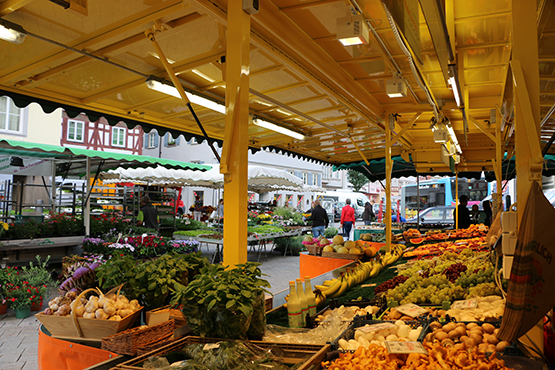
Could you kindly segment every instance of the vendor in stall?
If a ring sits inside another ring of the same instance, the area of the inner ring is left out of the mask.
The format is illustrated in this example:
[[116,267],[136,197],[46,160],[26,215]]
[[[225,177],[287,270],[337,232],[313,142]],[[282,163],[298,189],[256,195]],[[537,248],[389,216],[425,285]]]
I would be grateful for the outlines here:
[[158,213],[155,207],[154,208],[151,204],[150,196],[146,195],[142,197],[140,202],[141,208],[137,217],[137,225],[152,229],[158,231],[159,227],[159,220]]

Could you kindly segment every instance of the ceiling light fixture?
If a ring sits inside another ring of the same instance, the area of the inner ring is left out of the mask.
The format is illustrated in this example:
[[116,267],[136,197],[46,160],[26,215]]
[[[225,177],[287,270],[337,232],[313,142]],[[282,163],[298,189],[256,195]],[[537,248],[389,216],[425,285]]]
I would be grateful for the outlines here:
[[451,139],[451,143],[455,146],[456,150],[456,153],[461,154],[462,154],[462,151],[455,133],[450,121],[445,117],[444,118],[444,124]]
[[278,132],[285,135],[292,137],[299,140],[304,140],[305,136],[305,135],[284,127],[268,121],[264,120],[260,118],[254,118],[253,123],[258,126],[261,127],[274,131]]
[[369,30],[367,25],[364,19],[361,15],[351,15],[337,19],[337,37],[341,43],[345,46],[351,46],[364,44],[368,44],[369,40]]
[[461,92],[460,85],[458,79],[457,69],[456,64],[450,64],[448,67],[448,73],[449,77],[448,81],[452,88],[452,89],[455,99],[457,106],[459,107],[463,106],[461,99],[462,94]]
[[16,24],[8,21],[4,19],[0,19],[0,39],[17,44],[22,43],[25,39],[26,35],[26,31],[24,30],[22,26]]
[[407,87],[402,77],[395,73],[394,74],[394,78],[386,80],[386,91],[387,95],[391,98],[406,97],[407,95]]
[[[224,114],[226,113],[226,109],[225,105],[203,97],[188,91],[186,91],[187,98],[193,103],[215,111]],[[169,84],[150,77],[146,81],[147,87],[153,90],[173,96],[177,98],[181,99],[178,90],[173,86]]]

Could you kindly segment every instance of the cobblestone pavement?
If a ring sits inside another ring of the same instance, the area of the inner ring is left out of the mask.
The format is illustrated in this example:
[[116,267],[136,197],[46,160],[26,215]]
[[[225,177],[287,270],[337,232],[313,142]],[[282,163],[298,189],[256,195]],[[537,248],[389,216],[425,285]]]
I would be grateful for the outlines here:
[[[13,310],[9,309],[7,314],[0,316],[0,370],[38,370],[38,330],[40,322],[32,315],[24,319],[17,319]],[[267,258],[263,252],[260,257],[261,267],[262,272],[267,275],[265,279],[269,281],[272,287],[269,290],[274,293],[287,289],[289,280],[293,280],[299,277],[299,256],[289,256],[285,257],[281,254],[270,251],[271,246],[268,246]],[[203,246],[201,250],[204,256],[211,257],[215,250],[214,246],[209,247]],[[254,253],[249,253],[249,260],[256,260],[258,255]]]

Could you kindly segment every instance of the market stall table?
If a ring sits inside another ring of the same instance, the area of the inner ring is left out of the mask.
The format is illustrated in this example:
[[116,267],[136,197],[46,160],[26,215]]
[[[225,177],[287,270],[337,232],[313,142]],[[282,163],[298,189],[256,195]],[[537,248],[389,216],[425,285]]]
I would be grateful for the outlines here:
[[[354,239],[355,241],[360,239],[360,235],[363,234],[367,233],[374,234],[384,234],[386,230],[382,227],[366,226],[356,226],[354,229]],[[392,231],[395,234],[399,234],[403,232],[403,228],[393,228]]]

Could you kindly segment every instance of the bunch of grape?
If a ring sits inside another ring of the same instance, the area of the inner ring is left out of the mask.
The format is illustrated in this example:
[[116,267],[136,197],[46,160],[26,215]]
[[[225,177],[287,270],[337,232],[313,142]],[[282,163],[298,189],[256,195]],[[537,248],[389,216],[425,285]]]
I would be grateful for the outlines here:
[[375,288],[374,293],[376,295],[383,292],[387,291],[396,287],[400,284],[404,283],[409,277],[407,276],[399,275],[389,280],[382,283]]
[[448,268],[443,271],[443,274],[447,277],[449,281],[454,283],[459,277],[461,273],[466,271],[467,270],[467,266],[461,263],[457,263],[450,265]]
[[490,283],[494,281],[494,268],[492,264],[488,261],[480,265],[468,266],[467,270],[461,274],[459,278],[454,283],[461,286],[464,288],[472,287],[484,283]]
[[501,295],[501,293],[497,286],[492,282],[487,283],[482,283],[468,289],[465,299],[469,299],[475,297],[483,297],[493,295]]

